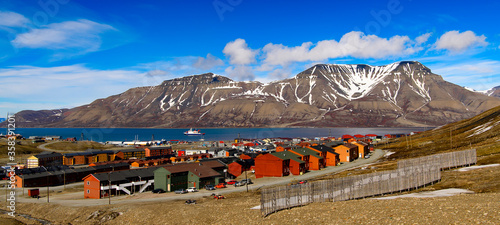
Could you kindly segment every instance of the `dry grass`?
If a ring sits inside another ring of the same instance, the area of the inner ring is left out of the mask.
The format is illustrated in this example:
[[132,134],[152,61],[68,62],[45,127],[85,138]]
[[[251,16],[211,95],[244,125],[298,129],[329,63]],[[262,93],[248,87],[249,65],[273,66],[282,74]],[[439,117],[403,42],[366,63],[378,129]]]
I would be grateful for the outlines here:
[[[470,119],[450,124],[437,129],[424,132],[420,134],[399,138],[386,145],[378,146],[396,152],[390,158],[398,159],[411,158],[446,152],[476,148],[478,156],[499,153],[500,145],[500,107],[496,107]],[[477,131],[487,127],[491,128],[483,132],[474,133]]]
[[[15,150],[17,163],[26,163],[26,158],[34,154],[38,154],[39,153],[43,151],[37,148],[37,146],[41,144],[39,143],[32,143],[31,141],[27,140],[18,140],[16,141]],[[0,139],[0,163],[4,165],[5,164],[9,162],[8,157],[8,147],[9,147],[6,139]]]
[[75,151],[83,151],[87,149],[109,149],[114,147],[115,146],[109,145],[104,145],[97,142],[89,141],[79,141],[75,142],[63,141],[58,141],[52,143],[45,146],[46,148],[58,150]]

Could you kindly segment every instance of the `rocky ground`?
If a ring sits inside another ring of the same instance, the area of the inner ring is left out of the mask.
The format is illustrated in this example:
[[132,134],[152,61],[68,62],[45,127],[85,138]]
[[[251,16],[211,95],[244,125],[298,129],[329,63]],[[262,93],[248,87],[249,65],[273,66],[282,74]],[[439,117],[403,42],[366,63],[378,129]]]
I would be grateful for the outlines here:
[[[181,201],[174,201],[150,204],[120,205],[89,207],[63,207],[55,205],[39,204],[23,204],[18,206],[18,210],[25,213],[29,212],[35,217],[42,217],[56,224],[191,224],[195,223],[210,224],[365,224],[497,224],[500,219],[500,193],[465,194],[451,197],[423,198],[408,198],[385,200],[366,199],[340,202],[331,202],[317,203],[278,212],[262,218],[259,210],[249,209],[259,204],[259,196],[255,193],[239,193],[229,195],[226,200],[216,200],[209,198],[199,199],[197,205],[186,205]],[[20,222],[31,224],[40,224],[34,221],[21,218]],[[2,215],[2,224],[10,224],[4,222],[8,216]]]

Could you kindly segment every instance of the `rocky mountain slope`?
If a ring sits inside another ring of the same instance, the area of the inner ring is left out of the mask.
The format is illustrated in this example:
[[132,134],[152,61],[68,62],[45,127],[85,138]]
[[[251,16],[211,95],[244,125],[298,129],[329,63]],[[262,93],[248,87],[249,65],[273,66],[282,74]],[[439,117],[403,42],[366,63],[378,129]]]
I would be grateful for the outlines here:
[[236,82],[228,78],[210,73],[168,80],[157,86],[133,88],[123,93],[94,101],[90,104],[67,110],[39,111],[21,111],[15,115],[19,127],[251,127],[274,126],[358,126],[435,126],[471,117],[500,104],[500,99],[473,92],[443,80],[441,76],[432,73],[430,69],[418,62],[398,62],[384,66],[319,64],[304,71],[292,78],[265,84],[258,82]]
[[500,86],[496,86],[496,87],[490,89],[484,92],[484,94],[489,95],[487,96],[500,97]]

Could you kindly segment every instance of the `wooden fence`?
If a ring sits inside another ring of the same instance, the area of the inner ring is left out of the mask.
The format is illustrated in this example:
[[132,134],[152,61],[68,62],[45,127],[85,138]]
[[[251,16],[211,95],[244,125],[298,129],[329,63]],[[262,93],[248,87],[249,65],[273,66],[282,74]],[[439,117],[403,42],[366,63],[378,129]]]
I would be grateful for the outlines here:
[[398,168],[407,167],[416,165],[429,164],[433,164],[437,165],[442,169],[447,169],[459,167],[464,166],[469,166],[477,163],[476,149],[467,150],[454,152],[443,153],[416,158],[398,161]]
[[277,211],[294,207],[305,205],[313,202],[336,201],[342,201],[363,198],[415,189],[441,180],[441,169],[454,166],[474,164],[476,159],[475,150],[466,150],[468,151],[440,154],[427,158],[431,160],[416,160],[412,159],[405,163],[398,164],[398,169],[390,171],[386,171],[327,180],[311,182],[310,183],[261,189],[261,213],[266,216]]

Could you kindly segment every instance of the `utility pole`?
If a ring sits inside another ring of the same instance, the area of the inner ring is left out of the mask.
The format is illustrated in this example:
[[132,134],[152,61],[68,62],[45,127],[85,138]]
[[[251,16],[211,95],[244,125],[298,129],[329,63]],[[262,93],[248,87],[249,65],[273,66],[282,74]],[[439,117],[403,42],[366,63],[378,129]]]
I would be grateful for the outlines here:
[[452,136],[452,128],[450,125],[450,148],[453,149]]
[[110,176],[111,172],[109,172],[108,175],[108,183],[109,187],[108,191],[109,189],[108,196],[108,204],[111,204],[111,185]]
[[245,170],[245,174],[246,184],[246,190],[248,193],[248,182],[249,184],[248,180],[247,175],[247,170]]
[[47,175],[46,173],[46,178],[47,194],[47,203],[51,202],[49,200],[50,196],[49,183],[49,178],[48,180],[49,176],[49,173],[46,167],[42,166],[46,171]]
[[64,178],[63,177],[64,190],[66,186],[65,185],[65,170],[63,170],[63,174]]

